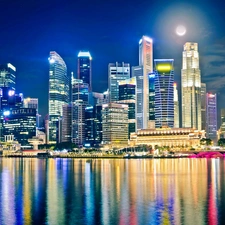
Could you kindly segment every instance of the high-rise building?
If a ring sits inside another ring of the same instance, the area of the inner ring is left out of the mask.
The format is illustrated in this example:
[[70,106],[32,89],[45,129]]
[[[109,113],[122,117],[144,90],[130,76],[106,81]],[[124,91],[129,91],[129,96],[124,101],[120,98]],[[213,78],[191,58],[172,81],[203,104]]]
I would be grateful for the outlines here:
[[71,142],[72,140],[72,135],[71,137],[72,133],[72,105],[70,104],[65,104],[67,105],[63,105],[63,109],[62,124],[62,142]]
[[36,117],[37,121],[37,127],[39,127],[39,121],[40,115],[38,113],[38,98],[33,98],[27,97],[29,98],[24,98],[23,102],[24,106],[24,108],[35,108],[37,113]]
[[225,138],[225,108],[224,108],[222,109],[221,110],[221,119],[220,134],[220,138]]
[[78,74],[78,79],[83,80],[83,84],[84,83],[88,84],[90,92],[92,89],[92,58],[90,54],[90,52],[80,51],[78,55],[78,71],[77,76]]
[[72,82],[72,102],[75,102],[77,100],[82,100],[86,103],[90,102],[89,101],[89,86],[88,84],[83,82],[83,80],[77,79],[73,79]]
[[174,71],[173,64],[174,60],[172,59],[155,59],[154,61],[155,67],[154,65],[155,79],[155,127],[158,128],[165,127],[169,127],[173,128],[174,126],[174,86],[173,88],[174,80]]
[[184,46],[183,56],[183,60],[181,74],[181,79],[182,101],[182,127],[190,128],[194,128],[200,130],[202,125],[201,118],[201,78],[199,66],[199,61],[198,44],[196,43],[187,42]]
[[206,85],[205,83],[201,83],[201,118],[202,124],[201,128],[202,130],[206,130]]
[[178,96],[177,83],[174,83],[173,88],[174,86],[174,128],[179,128],[180,126],[180,124],[179,119],[180,121],[179,114],[179,101]]
[[149,76],[149,124],[148,128],[150,129],[154,129],[155,127],[155,73],[150,73]]
[[123,104],[127,104],[128,106],[128,137],[130,137],[130,133],[135,132],[136,130],[136,117],[135,113],[136,105],[136,77],[132,77],[132,78],[122,81],[119,82],[119,99],[118,103]]
[[217,98],[216,94],[207,93],[206,96],[206,137],[212,139],[214,143],[215,144],[217,140]]
[[16,69],[12,64],[8,63],[6,64],[0,65],[0,87],[7,87],[11,88],[15,90],[15,88],[16,82],[15,84],[16,78]]
[[67,68],[65,63],[61,57],[54,51],[50,51],[49,62],[49,111],[48,132],[48,143],[54,143],[58,142],[58,134],[59,118],[62,117],[63,105],[68,103],[69,101],[69,77],[67,73]]
[[115,63],[110,63],[108,66],[108,77],[109,95],[109,101],[111,102],[115,102],[119,100],[119,81],[125,80],[130,78],[130,65],[127,63],[122,62],[121,64],[117,62],[114,64]]
[[103,104],[102,107],[102,129],[103,133],[102,134],[102,138],[103,144],[107,145],[110,147],[118,147],[127,146],[128,142],[128,105],[124,104],[112,103],[108,103],[110,104]]

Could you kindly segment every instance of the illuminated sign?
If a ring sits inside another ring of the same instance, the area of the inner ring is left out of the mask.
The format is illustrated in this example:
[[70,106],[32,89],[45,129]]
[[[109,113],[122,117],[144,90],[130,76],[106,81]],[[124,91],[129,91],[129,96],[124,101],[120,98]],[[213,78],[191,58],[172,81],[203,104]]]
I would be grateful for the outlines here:
[[168,72],[172,70],[173,69],[172,65],[167,63],[162,63],[164,64],[157,64],[156,66],[156,70],[160,72]]

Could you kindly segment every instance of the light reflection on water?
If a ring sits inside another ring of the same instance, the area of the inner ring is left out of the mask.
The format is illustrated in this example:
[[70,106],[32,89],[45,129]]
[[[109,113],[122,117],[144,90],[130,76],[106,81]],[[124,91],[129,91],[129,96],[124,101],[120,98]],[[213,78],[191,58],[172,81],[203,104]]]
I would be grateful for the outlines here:
[[0,158],[0,224],[89,224],[130,224],[213,224],[222,224],[225,219],[225,159],[132,159],[128,160],[114,159],[95,159],[91,160],[81,159],[66,159]]

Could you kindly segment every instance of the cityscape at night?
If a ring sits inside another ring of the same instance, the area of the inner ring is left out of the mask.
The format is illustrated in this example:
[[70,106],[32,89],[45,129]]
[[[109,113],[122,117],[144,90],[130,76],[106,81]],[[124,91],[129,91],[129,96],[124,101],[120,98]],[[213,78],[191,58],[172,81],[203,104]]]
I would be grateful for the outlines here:
[[223,179],[225,150],[225,31],[223,22],[225,18],[225,3],[221,1],[179,1],[173,0],[164,3],[152,0],[144,1],[76,1],[68,0],[10,1],[2,0],[0,19],[1,32],[0,55],[0,224],[173,224],[223,224],[225,179]]

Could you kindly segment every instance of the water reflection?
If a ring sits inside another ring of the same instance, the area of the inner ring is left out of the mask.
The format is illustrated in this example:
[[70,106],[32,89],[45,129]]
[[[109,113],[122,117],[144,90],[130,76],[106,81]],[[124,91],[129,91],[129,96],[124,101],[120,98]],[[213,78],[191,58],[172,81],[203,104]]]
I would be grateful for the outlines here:
[[119,160],[95,159],[91,160],[79,159],[42,159],[0,158],[0,224],[115,224],[213,224],[223,224],[225,213],[225,160],[221,159],[171,159]]

